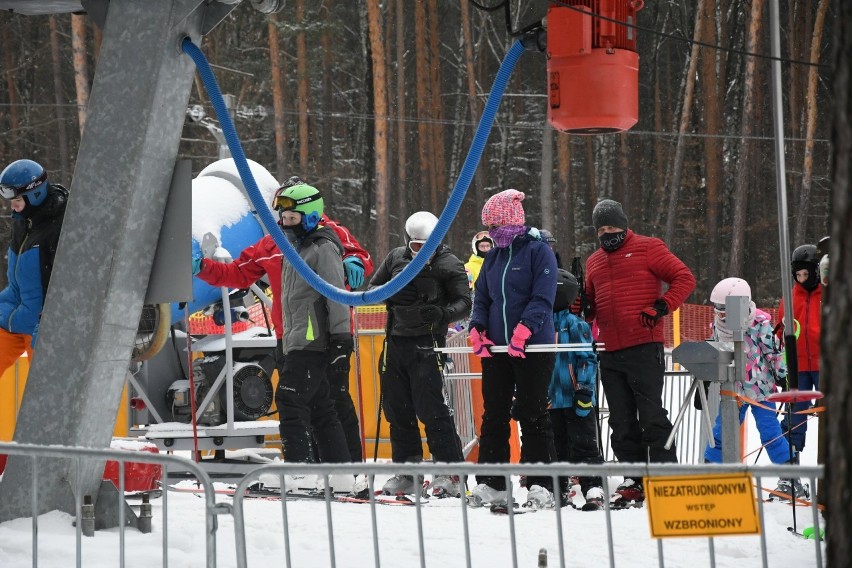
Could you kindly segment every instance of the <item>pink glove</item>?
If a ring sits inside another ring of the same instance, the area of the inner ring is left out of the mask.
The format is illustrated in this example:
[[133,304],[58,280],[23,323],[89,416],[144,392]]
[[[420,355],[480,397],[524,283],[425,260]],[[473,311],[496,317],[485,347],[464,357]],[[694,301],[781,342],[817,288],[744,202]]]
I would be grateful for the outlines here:
[[532,333],[530,329],[520,322],[513,330],[513,334],[508,347],[508,354],[512,357],[516,357],[525,358],[525,347],[527,340],[531,337]]
[[473,353],[478,356],[484,358],[492,356],[488,348],[495,345],[486,335],[485,331],[480,333],[476,328],[472,328],[469,335],[472,343]]

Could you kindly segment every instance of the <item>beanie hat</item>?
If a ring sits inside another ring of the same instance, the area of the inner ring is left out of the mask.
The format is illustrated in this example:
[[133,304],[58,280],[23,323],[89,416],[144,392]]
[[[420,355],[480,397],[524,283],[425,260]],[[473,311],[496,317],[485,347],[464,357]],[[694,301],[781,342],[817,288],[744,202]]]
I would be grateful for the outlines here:
[[525,216],[521,201],[525,198],[525,194],[515,189],[508,189],[499,193],[492,195],[486,202],[482,210],[481,217],[483,225],[488,226],[524,225],[525,221]]
[[620,203],[610,199],[606,199],[599,202],[594,208],[592,215],[592,220],[595,231],[604,226],[610,226],[624,229],[628,229],[628,220],[624,212]]

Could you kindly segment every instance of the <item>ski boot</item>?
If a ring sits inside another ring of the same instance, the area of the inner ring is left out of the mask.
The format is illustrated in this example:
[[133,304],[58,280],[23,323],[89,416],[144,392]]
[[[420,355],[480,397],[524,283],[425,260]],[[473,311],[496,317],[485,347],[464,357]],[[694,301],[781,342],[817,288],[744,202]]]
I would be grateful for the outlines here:
[[585,503],[580,509],[584,511],[594,511],[604,509],[604,503],[605,493],[601,487],[592,487],[585,493]]
[[798,478],[791,479],[780,479],[776,488],[773,493],[773,496],[784,501],[791,501],[791,495],[796,499],[803,499],[807,500],[810,496],[809,491],[809,486],[806,484],[802,484]]
[[449,497],[461,497],[461,486],[460,477],[455,475],[435,475],[430,486],[432,496],[440,498]]
[[[318,476],[311,474],[299,474],[295,475],[284,475],[283,478],[284,487],[287,493],[309,493],[315,491],[318,479]],[[282,476],[278,474],[269,473],[259,475],[258,481],[264,490],[281,492],[282,486]]]
[[487,504],[494,505],[507,505],[508,492],[504,490],[497,490],[484,483],[480,483],[473,488],[467,497],[468,504],[472,507],[481,507]]
[[350,491],[349,496],[354,498],[363,499],[369,499],[369,482],[367,476],[362,474],[355,476],[355,480]]
[[645,495],[641,481],[636,481],[630,478],[626,478],[617,488],[610,498],[610,507],[613,509],[625,509],[631,507],[642,507],[645,499]]
[[549,490],[539,485],[533,485],[528,489],[527,500],[523,507],[534,509],[550,509],[554,508],[555,504],[553,493]]
[[398,474],[388,479],[382,487],[381,493],[385,495],[412,495],[419,491],[424,498],[426,495],[423,485],[423,480],[422,476],[418,476],[417,482],[415,484],[414,476]]

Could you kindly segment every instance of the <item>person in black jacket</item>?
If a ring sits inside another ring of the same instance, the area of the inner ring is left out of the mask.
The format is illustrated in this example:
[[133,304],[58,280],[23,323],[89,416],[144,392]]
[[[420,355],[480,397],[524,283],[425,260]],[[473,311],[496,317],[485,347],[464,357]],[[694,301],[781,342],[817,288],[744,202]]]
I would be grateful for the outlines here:
[[0,374],[14,364],[25,350],[31,358],[37,338],[39,323],[56,253],[69,191],[58,184],[48,184],[46,169],[36,162],[24,159],[9,164],[0,174],[0,196],[10,202],[12,222],[10,247],[8,252],[7,287],[0,292]]
[[[433,350],[445,345],[448,324],[463,319],[470,313],[471,305],[467,276],[462,262],[450,252],[448,247],[441,245],[420,273],[406,286],[387,300],[388,314],[385,345],[381,360],[381,379],[382,407],[389,423],[393,462],[421,462],[423,455],[418,419],[424,423],[429,450],[435,462],[458,462],[463,460],[460,442],[444,395],[443,380],[443,356]],[[437,218],[429,212],[421,211],[410,216],[405,225],[407,246],[392,250],[378,268],[371,281],[371,288],[383,285],[400,273],[419,251],[437,224]],[[436,475],[432,483],[433,494],[437,496],[460,496],[461,486],[458,476]],[[415,489],[414,476],[396,475],[383,485],[382,491],[387,494],[413,493]]]

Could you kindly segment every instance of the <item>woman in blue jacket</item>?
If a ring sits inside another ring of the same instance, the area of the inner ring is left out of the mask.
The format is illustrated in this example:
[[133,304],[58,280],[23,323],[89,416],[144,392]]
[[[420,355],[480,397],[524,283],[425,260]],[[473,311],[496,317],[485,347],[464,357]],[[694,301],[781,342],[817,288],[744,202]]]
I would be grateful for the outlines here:
[[48,183],[46,170],[39,164],[30,160],[17,160],[6,167],[0,174],[0,196],[10,202],[12,213],[11,241],[8,253],[7,286],[0,293],[0,373],[15,363],[25,350],[30,357],[36,341],[39,323],[53,265],[69,191],[60,185]]
[[[496,246],[486,257],[476,283],[470,330],[474,353],[482,358],[482,390],[484,410],[480,439],[479,463],[509,463],[510,414],[513,398],[517,398],[517,412],[522,432],[521,463],[550,463],[553,455],[551,426],[547,406],[548,389],[555,359],[553,352],[526,352],[527,345],[554,344],[553,304],[557,285],[557,265],[555,255],[548,245],[538,239],[538,231],[524,226],[523,192],[510,189],[491,196],[482,209],[482,220]],[[477,476],[477,484],[472,491],[471,504],[506,503],[506,478],[499,476]],[[553,505],[551,478],[530,476],[527,480],[529,504],[537,508]],[[491,353],[490,345],[508,346],[508,353]]]

